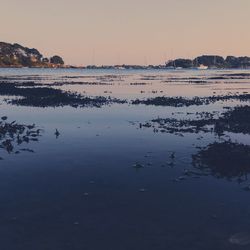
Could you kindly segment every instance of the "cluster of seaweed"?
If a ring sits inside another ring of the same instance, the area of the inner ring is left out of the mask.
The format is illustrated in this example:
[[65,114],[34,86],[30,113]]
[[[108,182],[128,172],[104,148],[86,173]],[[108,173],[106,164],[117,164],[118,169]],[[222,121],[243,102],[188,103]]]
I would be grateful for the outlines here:
[[250,74],[248,73],[230,73],[228,74],[223,74],[219,76],[210,77],[207,79],[220,79],[218,80],[222,79],[220,80],[227,79],[250,79]]
[[188,107],[194,105],[199,106],[203,105],[207,105],[220,101],[238,100],[239,101],[250,101],[250,94],[246,93],[244,94],[239,94],[229,95],[231,94],[226,95],[203,97],[194,97],[190,99],[189,98],[179,97],[164,97],[166,96],[151,98],[146,99],[140,100],[142,99],[137,99],[132,101],[132,104],[136,105],[140,104],[158,106],[182,107]]
[[25,81],[27,82],[17,83],[19,86],[32,87],[60,87],[70,85],[70,86],[79,85],[92,85],[90,86],[97,85],[101,86],[104,85],[106,86],[113,85],[112,83],[94,82],[75,81],[57,81],[50,83],[39,83],[32,81]]
[[141,104],[147,105],[162,106],[181,107],[186,106],[197,105],[201,105],[204,103],[199,99],[201,98],[196,97],[191,99],[187,99],[182,97],[156,97],[154,98],[150,98],[145,100],[137,99],[132,101],[132,104],[136,105]]
[[[204,174],[206,175],[210,175],[214,176],[218,178],[225,178],[231,180],[236,178],[240,182],[247,180],[247,176],[250,172],[250,146],[237,143],[234,143],[230,141],[226,141],[224,142],[217,142],[210,144],[205,148],[203,148],[196,154],[192,156],[193,160],[193,166]],[[189,175],[195,174],[187,171],[186,174]]]
[[[25,143],[26,144],[30,143],[32,141],[38,141],[38,137],[40,136],[42,131],[41,129],[37,129],[35,125],[27,125],[19,124],[15,121],[9,122],[6,120],[9,119],[5,116],[3,116],[0,121],[0,147],[9,153],[13,153],[13,152],[17,154],[21,151],[25,151],[34,152],[31,150],[26,148],[22,148],[16,151],[15,150],[15,146],[20,146]],[[1,156],[0,159],[2,159]]]
[[233,109],[226,111],[228,112],[223,113],[221,118],[216,122],[215,127],[216,131],[225,131],[237,133],[249,134],[250,132],[250,106],[238,106]]
[[6,100],[9,104],[25,106],[44,107],[57,107],[61,106],[84,107],[99,107],[113,103],[124,103],[125,101],[114,98],[108,97],[89,97],[83,96],[79,94],[65,91],[48,87],[27,87],[25,83],[21,85],[16,83],[5,83],[1,82],[0,85],[0,95],[5,96],[12,96],[21,97],[16,99],[11,98]]
[[209,128],[208,125],[212,125],[214,120],[213,119],[207,120],[180,120],[172,118],[164,118],[166,119],[161,118],[157,118],[149,122],[140,125],[141,128],[144,127],[150,128],[151,126],[154,130],[154,132],[171,133],[171,134],[176,133],[190,133],[207,132],[212,131],[212,128]]
[[172,118],[157,118],[143,124],[140,124],[140,128],[146,127],[147,128],[153,128],[154,132],[171,133],[190,133],[209,132],[213,132],[220,136],[221,136],[226,132],[250,134],[250,106],[237,106],[239,107],[232,108],[225,112],[221,114],[220,118],[215,118],[214,114],[206,112],[202,113],[197,113],[203,118],[197,119],[184,119],[180,120]]
[[191,83],[195,83],[200,84],[211,83],[211,79],[212,80],[214,84],[214,80],[219,80],[217,81],[224,80],[243,80],[250,79],[250,74],[248,73],[232,73],[228,74],[221,74],[208,77],[204,76],[198,77],[169,77],[163,82],[172,83],[180,82]]

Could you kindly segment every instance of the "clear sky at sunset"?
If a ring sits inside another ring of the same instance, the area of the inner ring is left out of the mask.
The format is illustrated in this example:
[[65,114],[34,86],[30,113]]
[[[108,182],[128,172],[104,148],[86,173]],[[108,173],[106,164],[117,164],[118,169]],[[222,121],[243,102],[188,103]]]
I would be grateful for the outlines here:
[[250,0],[114,0],[1,0],[0,31],[0,40],[12,43],[16,42],[29,47],[34,47],[38,49],[45,55],[59,54],[64,57],[66,63],[79,65],[94,64],[116,64],[120,63],[135,64],[162,64],[166,60],[175,57],[193,57],[200,54],[241,55],[250,55]]

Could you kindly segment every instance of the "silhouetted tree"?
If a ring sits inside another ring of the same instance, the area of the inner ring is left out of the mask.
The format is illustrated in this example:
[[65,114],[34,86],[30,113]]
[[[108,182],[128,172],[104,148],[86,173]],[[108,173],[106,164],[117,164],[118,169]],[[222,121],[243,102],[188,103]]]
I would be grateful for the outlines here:
[[64,63],[63,59],[59,56],[56,55],[56,56],[51,57],[50,59],[50,63],[55,64],[63,65]]

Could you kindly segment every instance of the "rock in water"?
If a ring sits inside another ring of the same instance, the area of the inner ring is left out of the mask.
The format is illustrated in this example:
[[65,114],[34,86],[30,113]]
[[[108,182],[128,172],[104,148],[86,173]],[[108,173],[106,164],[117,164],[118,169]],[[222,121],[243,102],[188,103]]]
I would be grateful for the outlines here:
[[231,236],[229,240],[229,242],[236,245],[245,246],[250,244],[250,232],[242,232]]
[[55,136],[56,134],[56,138],[58,138],[60,134],[60,133],[56,128]]
[[7,120],[7,116],[4,116],[0,118],[4,121]]

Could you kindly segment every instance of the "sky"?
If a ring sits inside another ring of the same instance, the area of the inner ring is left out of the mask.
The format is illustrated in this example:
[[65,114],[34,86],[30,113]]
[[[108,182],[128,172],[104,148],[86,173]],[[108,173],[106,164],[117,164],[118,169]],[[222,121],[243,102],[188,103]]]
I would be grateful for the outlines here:
[[61,55],[67,64],[78,65],[86,65],[95,64],[99,65],[122,64],[162,64],[167,60],[180,57],[191,58],[202,54],[237,55],[250,55],[250,0],[1,0],[0,17],[0,40],[6,42],[19,43],[25,46],[38,49],[44,56]]

